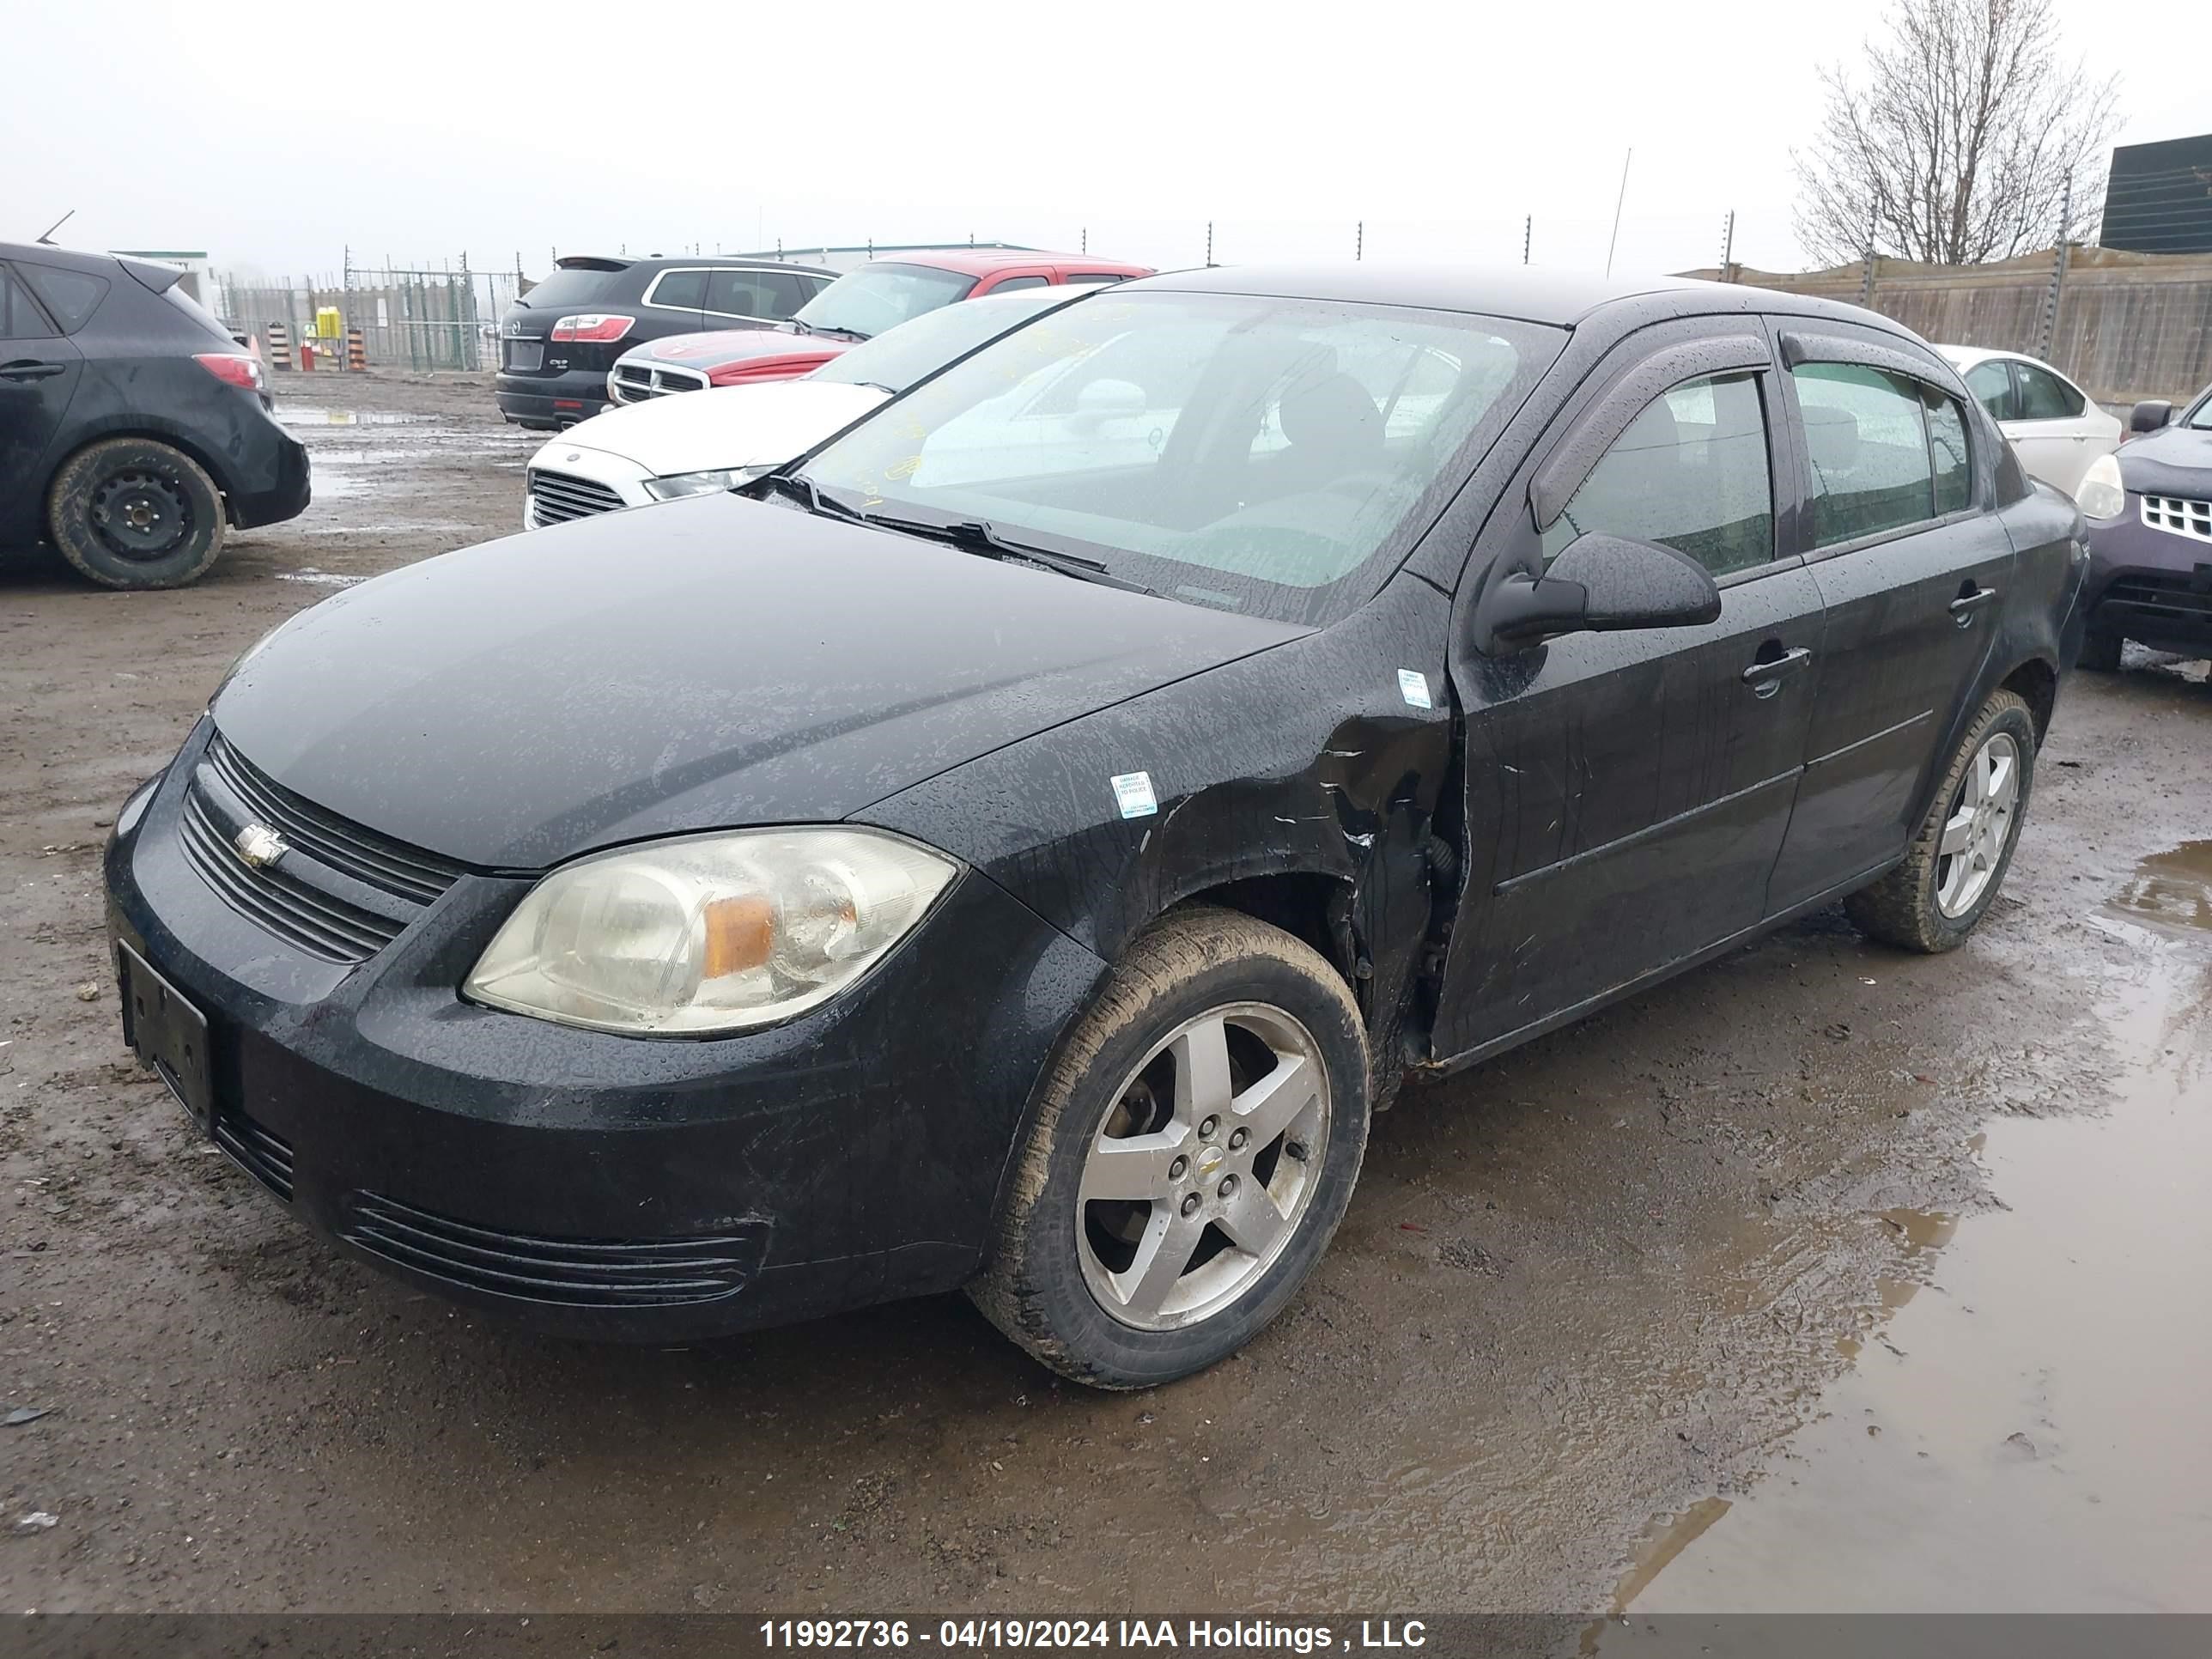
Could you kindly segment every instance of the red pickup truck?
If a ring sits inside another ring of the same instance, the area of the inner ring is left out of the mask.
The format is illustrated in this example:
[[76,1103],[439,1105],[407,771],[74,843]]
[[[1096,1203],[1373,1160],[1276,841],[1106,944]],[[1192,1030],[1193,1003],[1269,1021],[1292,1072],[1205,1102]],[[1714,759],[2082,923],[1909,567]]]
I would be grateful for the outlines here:
[[769,329],[729,330],[671,336],[642,343],[618,358],[608,376],[608,394],[616,404],[631,404],[668,393],[792,378],[806,374],[860,340],[946,304],[996,293],[1060,283],[1116,282],[1152,274],[1150,267],[1085,255],[1016,249],[921,251],[872,261],[836,279],[786,322]]

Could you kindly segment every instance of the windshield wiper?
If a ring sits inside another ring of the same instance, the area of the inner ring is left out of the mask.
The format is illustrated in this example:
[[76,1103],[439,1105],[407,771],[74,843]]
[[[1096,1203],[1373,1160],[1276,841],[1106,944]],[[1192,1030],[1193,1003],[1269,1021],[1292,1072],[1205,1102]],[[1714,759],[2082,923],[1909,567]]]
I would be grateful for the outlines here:
[[888,529],[941,541],[997,559],[1031,564],[1075,578],[1126,591],[1158,597],[1157,590],[1134,580],[1115,574],[1103,562],[1083,556],[1008,539],[987,520],[970,520],[937,525],[877,515],[865,515],[866,521]]
[[854,523],[875,522],[856,510],[824,495],[815,483],[803,475],[776,472],[766,475],[763,480],[771,493],[781,495],[799,503],[811,513]]

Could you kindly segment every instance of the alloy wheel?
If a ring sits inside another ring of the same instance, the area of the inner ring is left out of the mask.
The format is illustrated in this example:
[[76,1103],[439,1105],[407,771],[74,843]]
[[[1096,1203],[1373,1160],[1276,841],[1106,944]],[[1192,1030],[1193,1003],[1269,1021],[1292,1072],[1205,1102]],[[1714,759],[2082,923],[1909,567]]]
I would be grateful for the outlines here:
[[1147,1331],[1194,1325],[1232,1304],[1264,1274],[1289,1243],[1314,1195],[1330,1131],[1331,1091],[1319,1046],[1304,1024],[1284,1011],[1265,1004],[1237,1002],[1187,1019],[1156,1044],[1116,1091],[1086,1151],[1077,1199],[1077,1246],[1085,1283],[1102,1308],[1117,1322]]
[[2019,795],[2020,750],[2013,735],[1996,731],[1976,751],[1952,803],[1939,842],[1936,894],[1937,907],[1946,918],[1955,920],[1972,909],[1988,890],[2009,840]]

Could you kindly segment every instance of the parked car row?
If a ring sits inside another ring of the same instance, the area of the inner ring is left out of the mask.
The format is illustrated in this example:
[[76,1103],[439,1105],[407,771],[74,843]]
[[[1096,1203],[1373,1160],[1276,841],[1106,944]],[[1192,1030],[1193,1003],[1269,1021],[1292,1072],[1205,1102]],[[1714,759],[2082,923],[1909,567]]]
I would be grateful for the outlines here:
[[[955,1286],[1047,1366],[1106,1388],[1161,1383],[1231,1354],[1280,1313],[1325,1251],[1358,1182],[1371,1115],[1407,1075],[1471,1066],[1840,898],[1868,935],[1923,952],[1959,945],[1996,902],[2033,792],[2037,752],[2080,635],[2089,554],[2074,500],[2034,480],[1954,367],[1902,327],[1833,301],[1693,283],[1389,269],[1188,271],[1071,297],[951,360],[752,483],[507,538],[372,580],[291,618],[240,660],[172,763],[121,807],[105,867],[126,1034],[207,1134],[301,1221],[414,1285],[577,1336],[676,1342]],[[608,419],[739,406],[760,389],[661,400]]]

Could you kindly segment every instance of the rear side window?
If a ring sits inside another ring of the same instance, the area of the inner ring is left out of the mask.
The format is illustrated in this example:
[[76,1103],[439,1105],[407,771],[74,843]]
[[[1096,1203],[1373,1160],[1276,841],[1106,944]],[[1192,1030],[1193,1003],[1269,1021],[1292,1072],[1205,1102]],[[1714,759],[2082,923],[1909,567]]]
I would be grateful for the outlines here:
[[1048,286],[1048,278],[1033,275],[1010,277],[998,283],[988,291],[996,294]]
[[94,315],[109,289],[108,279],[95,274],[23,262],[16,269],[65,334],[74,334]]
[[708,286],[707,309],[719,313],[752,318],[775,316],[775,298],[768,274],[743,270],[721,270],[711,273]]
[[204,331],[228,343],[235,343],[227,328],[210,313],[183,289],[181,283],[174,283],[161,291],[163,300],[183,314]]
[[1113,284],[1130,280],[1129,276],[1123,273],[1091,272],[1078,272],[1070,274],[1066,279],[1071,284]]
[[1696,380],[1674,387],[1647,405],[1599,460],[1542,540],[1547,562],[1583,534],[1598,532],[1663,544],[1694,558],[1717,576],[1765,564],[1774,554],[1771,483],[1762,403],[1754,376],[1741,374]]
[[55,332],[31,300],[27,290],[7,266],[0,266],[0,339],[25,339],[49,337]]
[[1914,384],[1867,366],[1838,363],[1806,363],[1792,370],[1804,424],[1812,478],[1813,544],[1824,548],[1920,523],[1933,517],[1933,469],[1921,398]]
[[1971,503],[1972,488],[1971,456],[1963,409],[1954,399],[1933,388],[1923,388],[1934,484],[1934,508],[1938,517],[1966,509]]
[[2076,389],[2048,371],[2026,363],[2014,364],[2020,411],[2014,418],[2027,421],[2076,418],[2084,412],[2085,398]]
[[2010,371],[2007,363],[2002,360],[1984,362],[1968,372],[1964,378],[1968,389],[1995,420],[2004,422],[2018,419]]
[[790,272],[756,273],[757,279],[765,284],[771,296],[771,307],[761,313],[781,320],[789,317],[822,289],[830,279]]
[[702,309],[708,305],[708,273],[702,270],[672,270],[661,272],[649,287],[649,303],[659,307],[695,310]]

